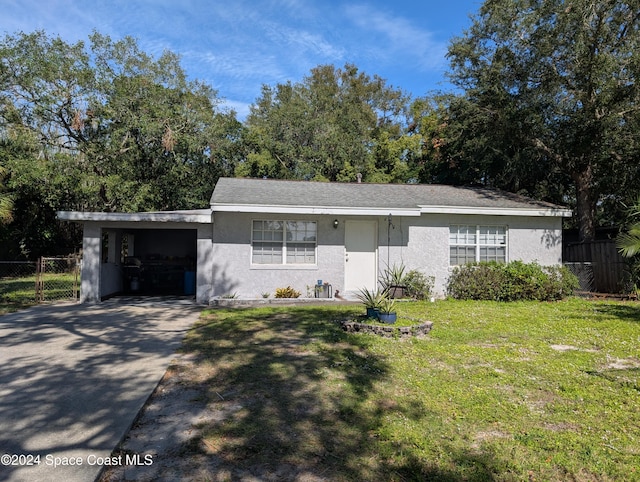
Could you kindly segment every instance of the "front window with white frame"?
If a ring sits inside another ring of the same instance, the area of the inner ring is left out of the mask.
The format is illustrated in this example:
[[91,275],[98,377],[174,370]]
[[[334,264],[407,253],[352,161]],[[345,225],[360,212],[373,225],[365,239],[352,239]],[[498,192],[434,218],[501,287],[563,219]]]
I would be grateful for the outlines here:
[[450,228],[449,240],[450,250],[450,265],[453,266],[476,262],[486,261],[507,262],[507,227],[498,225],[452,225]]
[[252,264],[293,265],[316,265],[317,222],[313,221],[258,220],[253,220],[252,225]]

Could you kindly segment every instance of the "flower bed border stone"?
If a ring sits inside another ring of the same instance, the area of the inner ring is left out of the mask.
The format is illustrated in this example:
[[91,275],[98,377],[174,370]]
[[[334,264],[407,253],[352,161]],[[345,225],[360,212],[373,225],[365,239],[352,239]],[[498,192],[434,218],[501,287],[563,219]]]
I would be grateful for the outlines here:
[[428,321],[417,325],[402,326],[388,325],[389,326],[364,323],[351,320],[341,320],[339,322],[343,330],[349,333],[359,333],[372,334],[388,338],[398,338],[421,337],[427,335],[431,330],[433,326],[433,322]]

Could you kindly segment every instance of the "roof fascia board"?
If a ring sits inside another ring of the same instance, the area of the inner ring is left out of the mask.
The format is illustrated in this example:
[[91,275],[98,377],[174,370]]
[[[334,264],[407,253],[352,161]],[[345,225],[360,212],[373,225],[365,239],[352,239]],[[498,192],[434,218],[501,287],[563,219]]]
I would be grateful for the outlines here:
[[80,212],[76,211],[58,211],[57,214],[58,219],[66,221],[95,222],[170,222],[197,223],[202,224],[211,223],[212,216],[209,210],[204,211],[190,212],[153,212],[131,213]]
[[263,213],[284,214],[303,214],[326,215],[345,215],[364,216],[368,215],[381,216],[385,216],[390,214],[394,216],[411,216],[420,217],[420,209],[377,208],[337,207],[307,206],[253,205],[221,204],[217,203],[212,205],[213,212]]
[[222,204],[218,203],[211,206],[214,212],[241,212],[287,214],[318,214],[341,215],[386,215],[390,214],[396,216],[419,216],[423,214],[462,214],[543,217],[572,217],[572,211],[563,209],[515,208],[489,208],[442,206],[421,206],[417,209],[353,208],[329,207],[297,206],[283,206]]
[[462,214],[485,215],[543,217],[572,217],[572,210],[560,209],[520,208],[490,208],[451,206],[420,206],[420,212],[424,214]]

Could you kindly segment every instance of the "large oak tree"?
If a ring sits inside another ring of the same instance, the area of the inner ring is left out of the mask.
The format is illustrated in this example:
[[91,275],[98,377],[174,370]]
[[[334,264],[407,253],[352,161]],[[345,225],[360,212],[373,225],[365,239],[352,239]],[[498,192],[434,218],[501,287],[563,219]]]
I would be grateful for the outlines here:
[[[14,223],[8,227],[10,239],[20,240],[23,252],[32,256],[53,247],[45,239],[54,236],[53,212],[60,209],[111,211],[165,210],[204,207],[214,184],[220,175],[232,175],[238,156],[237,140],[242,127],[233,113],[220,110],[216,91],[204,83],[188,80],[177,55],[167,51],[155,59],[142,51],[130,36],[116,42],[98,32],[91,35],[88,43],[69,44],[58,37],[49,37],[43,32],[6,36],[0,43],[0,163],[8,171],[7,183],[15,198]],[[44,221],[46,228],[35,222],[34,217]]]
[[452,81],[465,93],[451,101],[448,119],[447,147],[449,167],[464,171],[463,180],[515,190],[575,204],[581,240],[594,239],[598,209],[635,199],[639,179],[638,158],[640,151],[638,139],[638,120],[640,113],[640,91],[637,84],[640,72],[640,2],[634,0],[487,0],[473,19],[472,26],[461,36],[452,41],[449,51]]

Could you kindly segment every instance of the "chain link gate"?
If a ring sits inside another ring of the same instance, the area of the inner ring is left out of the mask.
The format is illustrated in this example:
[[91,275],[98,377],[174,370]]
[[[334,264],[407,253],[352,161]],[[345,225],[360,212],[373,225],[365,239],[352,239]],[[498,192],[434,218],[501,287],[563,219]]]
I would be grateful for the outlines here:
[[79,289],[80,255],[70,255],[62,257],[42,257],[37,261],[35,294],[36,302],[41,303],[46,301],[67,300],[71,300],[75,301],[79,299]]

